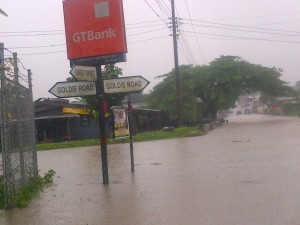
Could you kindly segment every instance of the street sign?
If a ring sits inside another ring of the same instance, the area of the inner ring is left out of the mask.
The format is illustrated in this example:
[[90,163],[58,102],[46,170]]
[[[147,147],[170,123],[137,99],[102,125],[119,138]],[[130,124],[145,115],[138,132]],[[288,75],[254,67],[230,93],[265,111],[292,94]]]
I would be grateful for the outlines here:
[[82,96],[95,95],[96,93],[96,84],[97,83],[93,82],[84,81],[86,82],[81,81],[83,82],[57,82],[49,91],[50,93],[59,98],[78,97]]
[[123,12],[123,5],[122,0],[68,0],[64,0],[63,3],[66,38],[68,59],[72,59],[97,56],[118,53],[123,53],[127,52],[124,17]]
[[97,79],[96,71],[96,67],[92,67],[82,66],[74,65],[71,70],[70,73],[77,81],[96,81]]
[[141,76],[134,76],[130,77],[124,77],[120,78],[103,80],[104,88],[104,92],[107,93],[128,93],[139,92],[143,90],[150,82]]

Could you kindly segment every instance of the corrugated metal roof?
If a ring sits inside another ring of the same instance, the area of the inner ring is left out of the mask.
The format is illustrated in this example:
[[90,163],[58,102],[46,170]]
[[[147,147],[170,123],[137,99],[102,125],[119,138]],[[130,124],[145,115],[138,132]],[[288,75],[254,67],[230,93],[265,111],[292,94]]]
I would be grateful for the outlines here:
[[35,117],[35,121],[36,120],[52,119],[67,118],[79,118],[80,116],[76,114],[65,114],[63,115],[59,115],[47,116]]

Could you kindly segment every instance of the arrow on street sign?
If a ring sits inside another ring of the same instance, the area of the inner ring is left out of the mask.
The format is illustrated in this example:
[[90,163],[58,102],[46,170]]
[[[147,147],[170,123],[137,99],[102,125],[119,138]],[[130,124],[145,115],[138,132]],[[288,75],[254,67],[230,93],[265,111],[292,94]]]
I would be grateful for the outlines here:
[[96,71],[96,67],[92,67],[84,66],[74,65],[71,70],[70,73],[76,80],[81,81],[96,81],[97,79]]
[[86,82],[81,81],[83,82],[57,82],[49,91],[50,93],[59,98],[78,97],[82,96],[95,95],[96,93],[96,83],[94,82],[84,81]]
[[104,92],[107,93],[122,93],[137,92],[141,92],[150,82],[141,76],[133,76],[129,77],[124,77],[120,78],[103,80],[104,86]]

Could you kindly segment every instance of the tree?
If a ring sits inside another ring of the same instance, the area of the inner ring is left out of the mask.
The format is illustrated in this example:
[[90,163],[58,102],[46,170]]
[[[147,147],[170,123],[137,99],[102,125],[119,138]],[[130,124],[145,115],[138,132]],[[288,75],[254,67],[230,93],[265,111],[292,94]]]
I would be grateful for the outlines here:
[[297,81],[295,84],[295,89],[299,91],[300,91],[300,81]]
[[[185,122],[190,121],[197,121],[197,118],[204,119],[215,120],[219,110],[224,110],[233,106],[237,100],[239,96],[253,92],[260,91],[265,99],[270,99],[278,96],[289,95],[293,94],[292,89],[286,82],[280,80],[281,73],[281,69],[262,67],[264,66],[252,64],[236,56],[222,56],[212,61],[208,66],[179,66],[180,73],[183,117]],[[146,101],[147,107],[165,110],[171,120],[176,120],[175,79],[174,71],[158,77],[164,77],[163,81],[154,87],[153,91],[147,96]]]

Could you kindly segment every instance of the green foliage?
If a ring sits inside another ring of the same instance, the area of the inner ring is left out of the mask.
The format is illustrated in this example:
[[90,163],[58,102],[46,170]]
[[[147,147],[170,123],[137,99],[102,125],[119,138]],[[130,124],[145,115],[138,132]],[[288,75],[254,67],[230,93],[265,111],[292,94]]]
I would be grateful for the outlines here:
[[202,129],[200,129],[193,127],[179,127],[181,128],[177,128],[171,131],[165,131],[161,130],[157,131],[147,132],[142,133],[135,136],[134,137],[134,141],[140,142],[143,141],[159,140],[163,139],[178,138],[188,137],[199,136],[203,135],[204,133]]
[[98,139],[92,139],[90,140],[81,140],[77,141],[59,142],[48,143],[38,144],[36,146],[38,151],[41,151],[55,149],[73,148],[78,147],[84,147],[88,146],[99,145],[100,143]]
[[[260,91],[265,101],[269,101],[274,98],[280,96],[288,96],[295,95],[295,91],[285,82],[280,79],[282,69],[269,68],[258,65],[252,64],[235,56],[222,56],[216,59],[208,65],[202,66],[180,66],[179,70],[181,87],[182,107],[184,121],[187,122],[206,119],[211,120],[215,120],[218,111],[228,109],[234,105],[239,96],[253,92]],[[164,78],[162,82],[155,86],[152,92],[146,97],[146,106],[155,109],[161,109],[165,111],[171,120],[175,120],[177,116],[176,111],[176,94],[175,85],[176,81],[174,71],[161,76],[158,76]]]
[[51,169],[46,173],[45,174],[43,180],[44,184],[49,184],[53,183],[53,179],[56,173],[53,169]]
[[2,179],[0,179],[0,209],[4,207],[5,203],[4,188],[4,182],[3,184]]
[[[24,188],[17,192],[13,194],[13,206],[22,207],[26,207],[30,202],[43,188],[52,183],[53,183],[53,179],[55,174],[55,171],[51,169],[46,174],[45,172],[44,177],[38,176],[36,179],[32,178],[28,181],[28,185]],[[4,187],[4,185],[2,181],[0,184],[0,210],[1,208],[5,208]]]
[[38,193],[43,187],[43,181],[42,177],[39,176],[37,179],[30,179],[28,183],[28,186],[15,194],[13,198],[14,205],[15,205],[18,207],[26,207],[29,203]]
[[[136,142],[148,141],[152,140],[165,139],[172,138],[187,137],[203,135],[204,134],[203,129],[199,128],[189,127],[179,127],[181,128],[177,128],[172,131],[168,132],[164,131],[161,130],[157,131],[146,132],[138,134],[133,137],[135,143]],[[37,150],[41,151],[44,150],[58,149],[65,148],[81,147],[90,146],[100,145],[100,141],[97,139],[93,139],[91,140],[87,140],[75,141],[65,142],[63,146],[59,142],[53,143],[38,144],[37,145]],[[112,144],[127,143],[129,142],[129,138],[125,138],[123,139],[107,139],[107,144]]]

